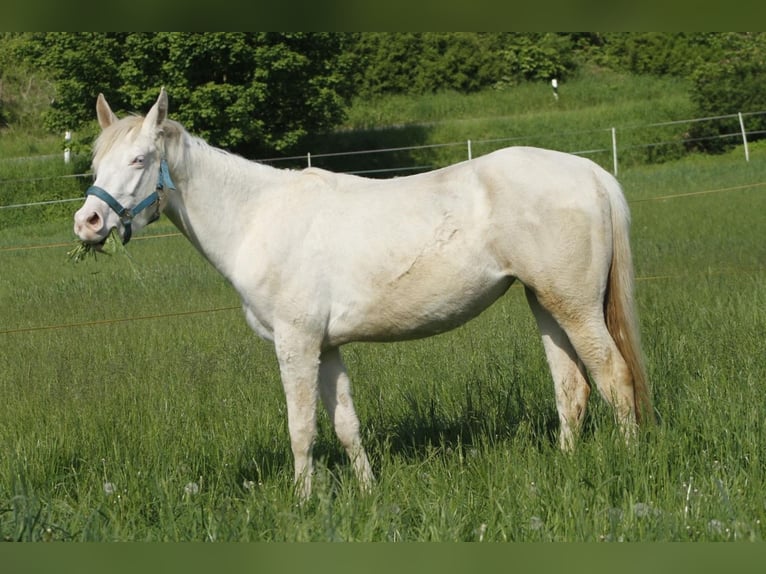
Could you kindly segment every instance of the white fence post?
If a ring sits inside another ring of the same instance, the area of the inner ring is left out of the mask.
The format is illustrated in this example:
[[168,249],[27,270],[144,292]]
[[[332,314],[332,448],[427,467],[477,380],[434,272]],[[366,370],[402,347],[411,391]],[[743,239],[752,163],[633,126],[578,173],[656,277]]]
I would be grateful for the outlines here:
[[613,175],[616,177],[618,174],[618,160],[617,151],[616,132],[616,128],[612,126],[611,130],[612,142],[613,164]]
[[311,154],[309,151],[307,154],[307,166],[310,167],[312,166],[311,161]]
[[64,160],[65,164],[69,164],[71,157],[71,153],[69,145],[72,139],[72,135],[70,130],[66,130],[65,134],[64,139],[66,146],[64,150]]
[[738,111],[738,115],[741,131],[744,147],[746,161],[749,162],[749,151],[745,128],[742,113]]
[[467,142],[467,148],[468,156],[468,160],[471,160],[472,158],[472,143],[470,139],[468,139]]

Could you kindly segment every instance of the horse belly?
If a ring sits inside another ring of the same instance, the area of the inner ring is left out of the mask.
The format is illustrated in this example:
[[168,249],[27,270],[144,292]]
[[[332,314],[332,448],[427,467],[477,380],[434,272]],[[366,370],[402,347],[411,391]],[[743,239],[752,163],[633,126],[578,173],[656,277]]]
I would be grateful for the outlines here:
[[327,336],[333,345],[354,341],[393,341],[426,337],[447,331],[459,326],[480,314],[503,294],[513,282],[514,278],[488,270],[480,273],[463,268],[448,269],[411,269],[405,274],[383,282],[373,282],[365,291],[366,297],[351,297],[334,303]]

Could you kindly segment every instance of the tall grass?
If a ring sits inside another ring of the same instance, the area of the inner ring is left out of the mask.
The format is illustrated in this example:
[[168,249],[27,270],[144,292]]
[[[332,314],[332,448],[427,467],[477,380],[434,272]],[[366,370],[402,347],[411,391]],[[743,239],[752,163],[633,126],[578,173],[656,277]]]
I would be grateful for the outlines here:
[[[349,109],[347,122],[341,130],[305,141],[304,147],[314,155],[347,151],[418,146],[436,146],[430,148],[361,156],[315,157],[311,164],[341,171],[388,169],[401,166],[428,168],[442,166],[466,159],[466,142],[471,139],[475,156],[509,145],[531,145],[571,152],[583,152],[609,170],[612,166],[612,127],[626,128],[619,131],[619,144],[625,151],[621,155],[621,164],[627,166],[668,158],[674,159],[683,155],[683,135],[689,128],[685,124],[637,129],[650,124],[694,118],[694,110],[689,95],[689,83],[674,79],[623,75],[596,70],[589,70],[560,87],[558,100],[554,99],[550,85],[544,82],[532,83],[463,96],[445,93],[414,97],[388,97],[370,101],[357,100]],[[669,142],[657,147],[639,147],[646,142]]]
[[[285,408],[273,351],[246,328],[232,290],[179,236],[136,241],[129,246],[134,265],[106,256],[77,266],[65,262],[66,246],[27,250],[7,250],[13,245],[67,241],[70,226],[1,230],[0,333],[0,445],[0,537],[13,540],[448,540],[484,541],[623,540],[763,540],[765,505],[764,447],[766,288],[763,274],[766,196],[760,187],[672,199],[643,201],[655,197],[766,181],[764,163],[731,155],[628,170],[622,179],[633,210],[633,233],[643,340],[661,424],[632,446],[623,445],[604,402],[593,396],[581,443],[573,455],[560,454],[556,446],[557,420],[549,376],[534,324],[520,288],[515,287],[494,307],[461,329],[433,338],[405,343],[347,346],[344,356],[355,384],[356,401],[378,481],[371,495],[360,493],[325,415],[320,417],[316,495],[302,506],[293,497]],[[143,320],[81,324],[133,317]],[[191,315],[173,314],[206,309],[218,311]],[[170,230],[163,221],[151,233]]]
[[[50,202],[81,196],[91,181],[90,176],[83,175],[88,171],[89,157],[84,154],[75,156],[73,161],[67,164],[63,160],[63,153],[51,150],[49,145],[32,146],[26,155],[13,155],[21,137],[3,133],[0,140],[0,207],[0,228],[8,228],[40,221],[60,221],[71,212],[71,205]],[[24,209],[6,207],[37,202],[47,202],[40,205]]]

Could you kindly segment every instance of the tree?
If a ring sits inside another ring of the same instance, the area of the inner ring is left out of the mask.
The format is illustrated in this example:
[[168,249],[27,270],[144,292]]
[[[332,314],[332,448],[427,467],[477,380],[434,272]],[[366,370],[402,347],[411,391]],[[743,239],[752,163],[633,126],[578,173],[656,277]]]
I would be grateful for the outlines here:
[[349,96],[345,82],[346,71],[343,58],[344,36],[330,33],[158,33],[131,35],[126,44],[128,54],[119,71],[125,85],[121,91],[128,101],[139,109],[144,109],[152,102],[160,85],[165,85],[170,95],[174,116],[193,132],[223,147],[254,152],[283,151],[293,146],[305,135],[330,128],[342,120],[345,105]]
[[51,71],[56,81],[57,94],[47,119],[48,126],[58,131],[93,124],[95,98],[102,91],[115,109],[122,112],[146,111],[162,85],[170,94],[172,115],[194,133],[217,145],[242,153],[266,153],[289,149],[308,133],[330,128],[343,118],[344,105],[349,97],[344,54],[346,35],[325,33],[43,33],[30,35],[25,55]]
[[58,132],[78,127],[93,119],[93,109],[95,97],[99,90],[112,91],[119,85],[120,79],[116,73],[118,60],[121,56],[125,33],[108,33],[84,32],[80,33],[34,33],[27,35],[25,42],[17,47],[19,55],[34,66],[39,67],[50,72],[55,82],[55,94],[49,111],[45,117],[45,126],[51,130]]

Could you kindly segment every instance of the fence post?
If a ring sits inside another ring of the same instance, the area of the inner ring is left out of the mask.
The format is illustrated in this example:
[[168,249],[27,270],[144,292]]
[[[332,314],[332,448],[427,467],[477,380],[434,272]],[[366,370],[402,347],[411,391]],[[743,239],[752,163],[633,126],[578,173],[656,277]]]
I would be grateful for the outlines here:
[[470,139],[468,139],[467,142],[467,148],[468,156],[468,160],[471,160],[472,158],[472,143]]
[[65,144],[66,146],[64,150],[64,160],[65,164],[69,164],[71,157],[71,153],[69,145],[72,139],[72,135],[70,130],[66,130],[64,138]]
[[741,131],[744,147],[746,161],[749,162],[749,152],[748,145],[744,123],[742,113],[738,111],[738,115]]
[[618,160],[617,151],[616,132],[616,128],[612,126],[611,130],[612,142],[613,164],[613,175],[616,177],[618,174]]
[[307,166],[310,167],[312,166],[311,161],[311,154],[309,151],[307,154]]

